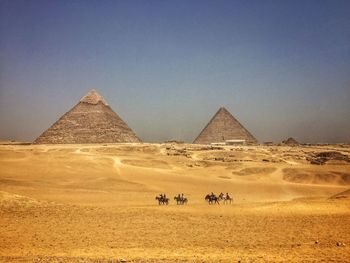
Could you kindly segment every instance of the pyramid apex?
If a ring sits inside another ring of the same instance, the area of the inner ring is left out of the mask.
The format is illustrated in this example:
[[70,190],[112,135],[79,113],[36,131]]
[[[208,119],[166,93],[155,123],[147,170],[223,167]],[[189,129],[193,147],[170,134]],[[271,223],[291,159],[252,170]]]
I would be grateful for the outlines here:
[[222,106],[223,107],[220,107],[216,114],[221,114],[219,115],[223,114],[227,114],[231,115],[231,114],[226,108]]
[[108,104],[104,98],[94,89],[91,89],[87,94],[80,99],[80,102],[83,102],[91,104],[99,104],[97,103],[101,102],[105,105],[109,105]]

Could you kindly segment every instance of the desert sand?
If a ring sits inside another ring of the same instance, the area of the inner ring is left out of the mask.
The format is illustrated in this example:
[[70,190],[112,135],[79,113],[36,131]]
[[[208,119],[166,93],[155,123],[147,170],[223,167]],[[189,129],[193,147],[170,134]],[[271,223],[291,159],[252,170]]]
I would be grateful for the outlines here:
[[[323,165],[310,164],[310,158],[319,152],[336,151],[346,156],[350,156],[350,147],[337,145],[319,146],[237,146],[213,147],[185,144],[93,144],[89,145],[0,145],[0,262],[117,262],[124,259],[128,262],[337,262],[350,262],[350,163],[343,160],[331,160]],[[209,192],[229,192],[235,200],[232,204],[208,205],[203,198]],[[159,206],[154,197],[165,192],[170,200],[169,206]],[[187,205],[176,205],[173,196],[182,192],[189,200]]]

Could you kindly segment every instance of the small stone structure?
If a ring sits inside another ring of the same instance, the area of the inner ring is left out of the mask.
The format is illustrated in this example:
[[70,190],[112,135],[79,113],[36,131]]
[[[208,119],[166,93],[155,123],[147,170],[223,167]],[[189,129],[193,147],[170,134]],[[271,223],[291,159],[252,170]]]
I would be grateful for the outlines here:
[[245,145],[246,143],[245,139],[235,139],[233,140],[226,140],[225,143],[227,145]]

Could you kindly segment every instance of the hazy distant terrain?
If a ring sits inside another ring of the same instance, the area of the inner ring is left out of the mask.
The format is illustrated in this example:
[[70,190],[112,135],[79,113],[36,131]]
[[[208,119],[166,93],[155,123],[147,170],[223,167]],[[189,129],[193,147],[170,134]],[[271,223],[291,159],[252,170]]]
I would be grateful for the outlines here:
[[[350,147],[341,145],[288,147],[284,146],[237,146],[218,148],[207,146],[184,144],[94,144],[84,145],[0,145],[0,260],[25,262],[35,260],[69,262],[125,259],[132,262],[211,262],[284,261],[293,262],[322,260],[328,261],[346,262],[350,253],[350,193]],[[234,204],[208,205],[203,198],[209,192],[228,192],[234,196]],[[154,196],[165,192],[170,199],[170,206],[158,206]],[[182,192],[189,198],[189,204],[178,207],[172,197]],[[310,163],[324,163],[319,165]]]

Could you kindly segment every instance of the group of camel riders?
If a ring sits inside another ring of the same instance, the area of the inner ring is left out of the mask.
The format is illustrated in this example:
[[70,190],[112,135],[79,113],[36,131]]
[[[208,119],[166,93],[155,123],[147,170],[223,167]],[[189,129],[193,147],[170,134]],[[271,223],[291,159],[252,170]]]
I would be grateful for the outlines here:
[[182,205],[186,204],[188,200],[186,197],[185,198],[183,193],[180,195],[179,193],[178,195],[174,197],[174,201],[175,199],[178,205],[180,205],[178,204]]
[[211,194],[206,195],[205,200],[208,201],[209,204],[220,204],[219,201],[223,200],[225,204],[226,202],[232,203],[233,199],[232,196],[231,198],[227,192],[226,195],[223,193],[221,192],[217,197],[212,191]]
[[[212,191],[211,194],[207,194],[205,197],[205,200],[210,204],[221,204],[219,203],[222,199],[224,202],[224,203],[228,203],[226,202],[232,203],[233,199],[227,192],[226,195],[223,193],[221,192],[217,197]],[[182,205],[187,204],[188,200],[184,195],[183,192],[181,195],[179,194],[173,198],[176,200],[177,205]],[[158,201],[159,205],[168,205],[169,203],[169,198],[167,198],[166,194],[161,194],[155,198]]]
[[158,197],[157,195],[155,199],[158,201],[159,205],[168,205],[169,201],[169,198],[167,198],[165,192],[164,194],[160,194]]

